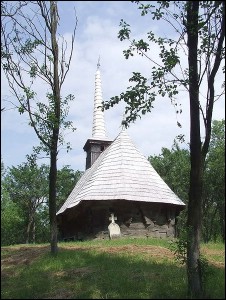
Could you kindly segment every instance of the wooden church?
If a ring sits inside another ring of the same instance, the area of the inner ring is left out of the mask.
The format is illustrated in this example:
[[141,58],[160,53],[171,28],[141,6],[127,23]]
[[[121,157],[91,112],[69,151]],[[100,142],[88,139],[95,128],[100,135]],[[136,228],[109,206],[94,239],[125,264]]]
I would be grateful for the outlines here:
[[117,237],[174,237],[176,230],[176,218],[185,205],[174,193],[162,179],[151,165],[149,161],[142,155],[133,143],[124,127],[113,142],[106,137],[104,114],[100,108],[102,101],[102,95],[99,63],[95,76],[95,88],[92,138],[87,140],[83,149],[87,152],[86,161],[86,170],[63,205],[57,213],[57,217],[59,233],[59,238],[65,240],[80,240],[100,238],[98,239],[106,239]]

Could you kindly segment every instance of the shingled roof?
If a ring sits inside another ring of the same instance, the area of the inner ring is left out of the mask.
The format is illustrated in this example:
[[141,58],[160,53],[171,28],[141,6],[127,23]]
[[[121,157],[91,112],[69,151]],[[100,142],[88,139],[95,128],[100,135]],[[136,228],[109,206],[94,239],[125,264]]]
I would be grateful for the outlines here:
[[110,146],[103,152],[89,169],[82,176],[64,204],[58,212],[57,214],[61,214],[67,209],[78,205],[81,201],[104,200],[119,200],[138,201],[173,204],[180,206],[184,206],[185,205],[168,186],[158,174],[147,159],[142,155],[133,143],[131,139],[124,128]]

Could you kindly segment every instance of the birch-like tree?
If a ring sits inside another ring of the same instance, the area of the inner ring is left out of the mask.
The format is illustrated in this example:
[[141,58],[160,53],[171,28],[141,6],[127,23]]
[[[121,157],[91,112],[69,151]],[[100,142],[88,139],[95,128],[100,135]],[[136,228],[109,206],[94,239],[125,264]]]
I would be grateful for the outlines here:
[[[26,114],[29,118],[29,125],[32,126],[36,134],[40,141],[40,147],[36,147],[36,154],[43,150],[50,158],[49,187],[49,213],[51,237],[50,236],[51,253],[56,254],[58,250],[57,243],[56,197],[57,165],[57,158],[60,148],[64,143],[64,129],[69,129],[74,130],[72,122],[67,121],[68,109],[68,103],[75,98],[70,94],[63,99],[61,92],[62,87],[69,70],[71,62],[77,24],[77,19],[75,15],[73,31],[69,48],[67,42],[62,35],[60,35],[58,29],[60,22],[57,1],[4,1],[1,3],[2,15],[1,36],[2,66],[11,91],[16,98],[16,106],[20,114]],[[70,147],[68,143],[67,147],[68,151]]]

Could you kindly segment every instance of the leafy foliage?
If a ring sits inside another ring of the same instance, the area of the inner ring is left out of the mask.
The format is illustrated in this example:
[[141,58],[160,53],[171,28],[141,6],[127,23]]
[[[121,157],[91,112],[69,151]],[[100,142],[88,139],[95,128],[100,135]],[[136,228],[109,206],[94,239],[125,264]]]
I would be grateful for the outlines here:
[[189,150],[187,149],[180,148],[179,144],[174,140],[174,144],[171,149],[162,148],[160,155],[156,156],[149,156],[148,160],[149,160],[152,165],[160,175],[163,179],[178,196],[183,202],[187,203],[188,199],[189,182],[190,162]]
[[[123,124],[128,127],[130,123],[141,117],[152,109],[157,96],[168,97],[176,109],[176,113],[180,114],[182,109],[177,102],[176,97],[182,89],[188,92],[189,80],[189,72],[188,68],[182,66],[181,53],[188,54],[186,36],[188,24],[186,22],[187,5],[186,1],[158,1],[154,4],[146,2],[136,1],[131,1],[137,4],[142,16],[151,16],[153,21],[159,21],[166,22],[167,26],[170,25],[176,32],[178,39],[167,37],[157,37],[154,31],[148,31],[146,40],[142,39],[136,40],[131,37],[132,33],[131,26],[125,20],[121,19],[119,26],[121,28],[118,33],[118,37],[120,41],[129,41],[129,48],[123,51],[126,60],[136,54],[143,56],[150,61],[151,72],[148,79],[143,76],[139,71],[133,72],[133,76],[128,80],[135,86],[129,86],[126,91],[117,96],[111,97],[110,100],[102,102],[103,109],[108,109],[123,100],[126,104],[125,111],[126,117]],[[198,50],[199,72],[199,86],[201,87],[207,69],[208,63],[214,60],[214,56],[218,53],[221,62],[224,57],[224,47],[219,51],[219,47],[218,42],[221,37],[221,26],[222,12],[223,8],[220,2],[207,4],[204,0],[200,2],[199,27],[199,32],[200,46]],[[159,56],[160,62],[157,62],[157,58],[152,58],[150,51],[154,43],[159,49]],[[200,106],[203,116],[205,110]],[[178,126],[181,127],[181,123],[177,122]],[[210,110],[212,105],[209,105]]]
[[15,203],[10,199],[10,195],[7,189],[6,178],[7,171],[4,167],[4,165],[2,161],[1,162],[1,245],[6,245],[15,244],[20,242],[23,235],[23,219],[21,215],[21,211],[16,203]]
[[[45,242],[49,241],[49,234],[50,232],[48,210],[48,188],[49,182],[48,178],[49,172],[49,167],[43,164],[39,167],[35,160],[28,156],[28,161],[16,167],[12,167],[5,170],[2,163],[2,185],[3,191],[1,195],[1,217],[2,225],[1,229],[2,237],[2,244],[4,245],[35,242]],[[59,208],[66,199],[81,176],[82,172],[78,171],[74,171],[65,165],[62,169],[58,170],[57,187],[57,207]]]
[[61,207],[69,195],[76,184],[80,178],[82,176],[83,172],[78,170],[76,172],[67,165],[65,166],[63,166],[62,169],[58,170],[57,183],[57,211]]
[[174,241],[173,240],[170,244],[170,248],[173,252],[175,256],[176,261],[177,261],[182,265],[186,264],[187,260],[187,229],[183,228],[183,229],[180,234],[180,237]]
[[[202,238],[204,242],[215,241],[218,239],[225,240],[225,231],[224,227],[225,221],[225,120],[214,120],[212,128],[212,137],[210,143],[210,149],[205,164],[203,184],[203,199],[202,208],[203,212],[202,227]],[[150,156],[148,158],[150,162],[163,179],[184,203],[188,203],[189,184],[190,160],[189,150],[180,148],[177,142],[175,140],[172,149],[162,148],[160,155]],[[186,226],[187,212],[187,207],[182,211],[178,217],[177,228],[178,237],[181,237]]]
[[[173,145],[171,149],[163,148],[160,155],[156,156],[149,156],[149,160],[152,165],[156,170],[162,178],[168,185],[185,204],[189,203],[188,202],[189,183],[190,165],[190,157],[189,150],[187,149],[180,148],[179,144],[175,140]],[[180,238],[183,231],[186,226],[187,212],[187,204],[185,208],[183,211],[182,210],[177,218],[177,236]]]
[[204,176],[203,199],[203,237],[205,242],[221,237],[224,242],[225,238],[225,120],[218,121],[214,119],[212,129],[212,137],[210,143],[210,149],[207,158],[205,166]]

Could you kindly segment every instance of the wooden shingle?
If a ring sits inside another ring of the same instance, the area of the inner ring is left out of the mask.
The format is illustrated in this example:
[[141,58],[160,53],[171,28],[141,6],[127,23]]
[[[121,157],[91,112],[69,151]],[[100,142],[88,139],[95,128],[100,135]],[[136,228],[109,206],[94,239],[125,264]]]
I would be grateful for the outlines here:
[[103,152],[89,169],[87,169],[72,191],[68,198],[57,214],[59,215],[69,208],[74,207],[82,201],[103,200],[120,200],[137,201],[161,203],[172,204],[180,206],[186,206],[163,180],[151,165],[149,161],[138,150],[128,135],[124,128],[110,146]]

